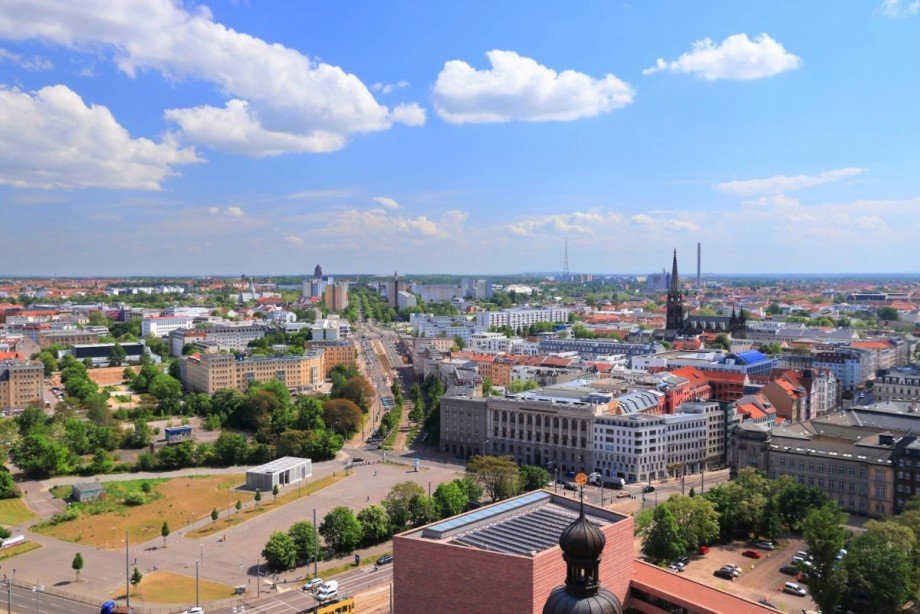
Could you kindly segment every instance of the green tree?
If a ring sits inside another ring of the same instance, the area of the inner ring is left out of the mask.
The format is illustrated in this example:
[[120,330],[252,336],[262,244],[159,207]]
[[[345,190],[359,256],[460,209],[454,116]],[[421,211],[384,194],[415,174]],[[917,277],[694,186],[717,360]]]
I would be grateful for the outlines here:
[[223,431],[218,437],[214,444],[216,456],[223,465],[239,465],[247,463],[250,454],[249,443],[245,436],[235,433]]
[[213,508],[211,513],[212,523],[216,524],[216,522],[219,516],[219,511],[215,508]]
[[779,511],[779,506],[776,497],[770,497],[767,501],[761,516],[758,532],[762,536],[772,539],[780,535],[782,531],[782,522]]
[[524,465],[520,467],[520,473],[521,487],[522,491],[528,491],[537,490],[545,487],[550,480],[550,475],[548,471],[540,466],[532,465]]
[[238,499],[235,504],[235,508],[238,512],[241,510],[242,506],[241,500]]
[[257,489],[255,493],[254,498],[255,502],[258,507],[262,498],[261,490]]
[[467,476],[468,477],[458,478],[452,481],[462,489],[466,496],[467,501],[478,504],[483,495],[483,489],[480,483],[473,479]]
[[289,535],[282,532],[273,532],[262,551],[262,555],[271,569],[278,571],[284,571],[296,567],[298,552],[294,541]]
[[414,496],[409,503],[409,509],[410,521],[413,526],[421,526],[428,523],[437,518],[437,508],[433,498],[423,494]]
[[75,572],[76,576],[76,582],[80,582],[80,572],[84,566],[84,561],[81,553],[77,552],[72,561],[72,568]]
[[493,385],[491,378],[485,377],[482,384],[482,394],[485,398],[490,396]]
[[478,481],[489,495],[493,502],[502,499],[515,495],[519,491],[520,481],[520,475],[518,467],[511,456],[475,456],[470,459],[466,469],[468,476]]
[[279,494],[279,488],[277,484],[275,484],[272,489],[273,501],[274,502],[276,502],[278,494]]
[[883,522],[869,521],[866,525],[866,532],[853,539],[843,560],[847,588],[842,605],[852,611],[869,612],[881,614],[893,614],[899,611],[915,590],[914,582],[916,571],[912,566],[912,551],[916,546],[916,538],[910,529],[890,521]]
[[353,551],[361,542],[363,536],[361,524],[351,510],[344,506],[337,506],[327,513],[319,527],[319,532],[323,537],[325,541],[336,553],[347,553]]
[[0,499],[6,499],[19,497],[20,494],[11,474],[7,470],[0,469]]
[[778,510],[782,521],[789,530],[795,532],[801,532],[804,519],[810,510],[824,505],[828,499],[820,489],[810,487],[800,484],[791,476],[781,476],[776,482],[776,497],[778,505]]
[[167,539],[170,534],[170,529],[167,521],[164,520],[161,527],[161,535],[163,539],[163,548],[167,548]]
[[294,523],[289,529],[288,534],[293,541],[295,546],[298,560],[304,562],[311,561],[318,551],[313,524],[307,521],[300,521]]
[[126,358],[126,353],[124,349],[120,343],[115,342],[112,348],[110,355],[109,364],[114,367],[121,366],[124,362]]
[[390,519],[385,509],[378,505],[371,505],[361,510],[357,515],[357,519],[361,526],[363,538],[363,544],[368,546],[377,544],[386,540],[391,536],[390,529]]
[[837,554],[846,542],[847,532],[842,525],[846,517],[833,502],[820,507],[812,509],[807,513],[803,522],[803,536],[813,558],[812,567],[804,569],[811,594],[822,612],[834,612],[841,599],[845,583],[845,577],[837,563]]
[[883,321],[898,321],[899,318],[897,310],[893,307],[883,307],[877,310],[877,316],[878,320]]
[[709,544],[719,536],[719,516],[714,504],[710,501],[702,497],[686,497],[675,493],[663,505],[669,509],[677,524],[681,541],[688,551],[696,550],[700,545]]
[[667,506],[659,505],[653,513],[652,522],[645,539],[642,552],[655,561],[668,561],[682,555],[688,550],[681,537],[681,532],[676,520]]
[[158,400],[157,409],[158,413],[166,415],[178,413],[182,394],[181,385],[179,381],[172,377],[164,374],[159,374],[149,383],[148,392]]
[[390,490],[383,500],[382,504],[387,513],[390,520],[392,533],[398,533],[404,530],[410,518],[409,504],[413,497],[423,495],[424,491],[421,486],[414,482],[408,481],[396,483]]
[[455,337],[454,335],[454,344],[461,352],[466,346],[466,344],[464,340],[460,335],[456,335]]
[[141,582],[143,577],[139,569],[135,567],[131,575],[130,580],[131,585],[136,589]]
[[72,472],[72,465],[70,461],[70,454],[65,444],[42,434],[31,434],[21,438],[10,450],[10,456],[17,466],[28,476],[32,478],[45,478],[50,476],[66,474]]
[[468,503],[467,494],[457,482],[448,482],[437,485],[433,497],[438,514],[442,518],[453,516],[459,514],[465,510]]

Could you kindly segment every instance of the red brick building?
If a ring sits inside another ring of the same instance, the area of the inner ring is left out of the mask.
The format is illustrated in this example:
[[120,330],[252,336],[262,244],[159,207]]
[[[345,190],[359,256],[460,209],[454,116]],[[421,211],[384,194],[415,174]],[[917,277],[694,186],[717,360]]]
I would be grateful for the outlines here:
[[[400,614],[465,614],[481,612],[540,613],[551,591],[565,582],[566,568],[558,542],[562,531],[578,517],[578,501],[545,491],[535,491],[394,536],[394,611]],[[585,506],[587,518],[601,530],[606,540],[599,571],[601,585],[615,595],[626,608],[651,614],[667,611],[660,606],[667,603],[705,614],[720,612],[771,612],[767,608],[635,560],[633,552],[633,519],[595,506]]]

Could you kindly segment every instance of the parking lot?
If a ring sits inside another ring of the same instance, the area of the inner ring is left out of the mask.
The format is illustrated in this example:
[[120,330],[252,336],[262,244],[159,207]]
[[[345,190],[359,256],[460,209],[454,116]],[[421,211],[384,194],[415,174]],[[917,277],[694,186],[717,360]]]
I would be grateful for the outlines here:
[[[781,592],[784,582],[796,581],[793,577],[780,573],[779,569],[790,562],[797,551],[808,549],[803,540],[795,538],[779,540],[776,550],[769,551],[756,548],[745,542],[735,542],[722,546],[713,546],[706,555],[692,557],[682,574],[690,578],[728,592],[754,601],[767,600],[780,611],[794,613],[816,608],[810,596],[802,597]],[[727,564],[738,565],[742,570],[741,575],[732,581],[713,576],[714,571]],[[761,553],[761,559],[753,559],[741,555],[745,550],[755,550]]]

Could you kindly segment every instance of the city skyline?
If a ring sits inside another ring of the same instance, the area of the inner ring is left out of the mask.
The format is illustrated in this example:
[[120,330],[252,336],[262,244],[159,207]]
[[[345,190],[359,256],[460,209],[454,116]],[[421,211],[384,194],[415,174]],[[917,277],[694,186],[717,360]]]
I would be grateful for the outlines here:
[[920,188],[915,177],[918,118],[909,103],[919,93],[916,4],[901,1],[743,7],[590,5],[574,16],[549,5],[471,3],[459,8],[427,6],[253,5],[246,3],[99,2],[89,6],[19,0],[0,16],[0,206],[6,217],[1,257],[3,274],[67,276],[305,274],[317,260],[333,271],[507,274],[562,270],[566,240],[571,272],[649,273],[666,267],[675,246],[690,278],[696,242],[703,242],[703,274],[910,274],[920,222]]

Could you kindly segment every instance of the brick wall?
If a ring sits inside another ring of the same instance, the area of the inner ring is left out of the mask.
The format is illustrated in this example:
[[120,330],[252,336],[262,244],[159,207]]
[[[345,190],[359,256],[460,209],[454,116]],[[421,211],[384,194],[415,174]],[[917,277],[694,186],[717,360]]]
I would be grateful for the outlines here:
[[[396,536],[394,540],[394,608],[400,614],[430,613],[435,612],[446,614],[484,611],[524,613],[528,611],[524,604],[530,604],[531,611],[538,614],[552,589],[564,583],[566,572],[561,550],[556,546],[532,558],[485,551],[433,541]],[[633,571],[633,518],[627,517],[622,521],[602,527],[607,539],[601,563],[600,574],[602,584],[624,603]]]

